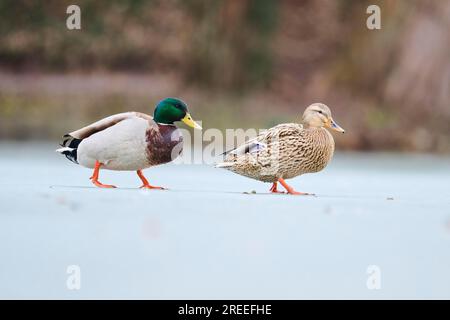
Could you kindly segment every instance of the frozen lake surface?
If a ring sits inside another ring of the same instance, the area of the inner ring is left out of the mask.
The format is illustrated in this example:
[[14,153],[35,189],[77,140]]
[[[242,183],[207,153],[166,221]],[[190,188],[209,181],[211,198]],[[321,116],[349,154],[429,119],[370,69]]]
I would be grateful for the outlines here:
[[[450,158],[417,155],[363,154],[354,153],[338,154],[325,171],[289,180],[300,191],[315,192],[317,197],[304,197],[267,194],[269,185],[204,165],[166,165],[144,171],[151,183],[171,188],[166,191],[151,191],[135,189],[141,183],[134,172],[101,172],[101,181],[123,187],[111,190],[93,188],[89,180],[91,171],[73,164],[54,152],[55,144],[4,144],[0,145],[0,298],[51,298],[74,299],[85,298],[214,299],[219,298],[284,299],[317,298],[355,298],[370,299],[393,298],[450,298]],[[72,265],[80,266],[81,290],[69,290],[67,286],[67,268]],[[380,290],[370,290],[367,286],[368,277],[380,279]],[[372,265],[378,266],[380,273],[369,275],[366,270]],[[256,189],[257,194],[243,194]]]

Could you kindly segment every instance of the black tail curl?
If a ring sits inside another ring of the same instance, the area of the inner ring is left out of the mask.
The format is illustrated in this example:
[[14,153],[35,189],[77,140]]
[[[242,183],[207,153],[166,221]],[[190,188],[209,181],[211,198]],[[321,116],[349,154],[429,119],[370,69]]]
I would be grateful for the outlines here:
[[65,156],[66,156],[66,158],[75,163],[78,164],[77,157],[77,151],[78,147],[82,140],[83,139],[78,139],[68,134],[63,135],[63,140],[61,144],[60,144],[62,148],[56,150]]

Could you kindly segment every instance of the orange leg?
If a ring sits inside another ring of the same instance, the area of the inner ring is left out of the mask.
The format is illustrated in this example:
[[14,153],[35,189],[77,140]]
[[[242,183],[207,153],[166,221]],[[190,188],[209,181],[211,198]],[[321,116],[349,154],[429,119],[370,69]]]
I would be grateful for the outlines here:
[[166,189],[162,187],[154,186],[150,185],[148,181],[143,174],[141,170],[137,170],[137,173],[143,184],[140,188],[153,189],[165,190]]
[[282,191],[278,191],[277,188],[277,182],[274,182],[272,186],[269,191],[272,193],[285,193]]
[[90,178],[93,184],[101,188],[116,188],[116,186],[112,185],[105,185],[98,181],[100,168],[102,165],[103,164],[98,161],[96,161],[94,170],[93,174]]
[[287,191],[289,194],[296,195],[313,195],[315,194],[299,192],[295,191],[292,187],[287,184],[284,179],[280,178],[278,180]]

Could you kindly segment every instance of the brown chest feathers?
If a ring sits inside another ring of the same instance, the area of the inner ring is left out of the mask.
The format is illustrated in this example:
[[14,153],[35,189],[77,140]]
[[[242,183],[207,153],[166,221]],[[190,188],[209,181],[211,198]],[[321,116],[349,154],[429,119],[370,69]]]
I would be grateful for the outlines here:
[[155,165],[167,163],[173,161],[181,154],[183,146],[183,137],[175,125],[165,125],[157,124],[157,126],[151,127],[146,131],[147,155],[150,165]]
[[302,130],[302,134],[294,138],[290,145],[283,146],[288,150],[288,156],[291,160],[286,160],[282,170],[283,178],[291,178],[306,173],[312,173],[320,171],[324,169],[332,158],[334,151],[334,140],[331,134],[324,128],[313,128]]

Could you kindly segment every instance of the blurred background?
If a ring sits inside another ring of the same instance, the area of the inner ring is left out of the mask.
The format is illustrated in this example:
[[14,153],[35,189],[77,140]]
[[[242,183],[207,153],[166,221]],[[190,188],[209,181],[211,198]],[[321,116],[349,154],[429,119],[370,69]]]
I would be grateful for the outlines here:
[[[450,299],[450,122],[450,0],[127,0],[91,1],[79,0],[0,0],[0,298],[79,299],[107,298],[200,299],[351,299]],[[291,181],[297,190],[316,193],[318,197],[292,197],[266,194],[269,186],[208,165],[166,165],[153,168],[146,173],[152,183],[166,187],[171,191],[138,191],[139,182],[134,173],[102,170],[101,181],[121,187],[113,190],[96,189],[89,183],[90,170],[79,168],[54,151],[62,135],[111,114],[133,110],[152,114],[156,103],[166,96],[178,96],[189,104],[194,119],[202,121],[203,129],[266,128],[279,123],[299,121],[306,106],[319,101],[331,106],[335,120],[348,131],[345,135],[334,134],[338,152],[325,172],[299,177]],[[75,3],[81,8],[81,30],[66,29],[66,8]],[[381,30],[366,29],[367,7],[374,3],[381,7]],[[81,266],[82,290],[67,290],[67,267],[72,265]],[[380,266],[382,290],[368,290],[368,266]]]
[[[336,139],[340,149],[355,150],[381,150],[450,153],[450,0],[389,0],[381,1],[321,0],[317,1],[271,0],[196,0],[62,1],[58,0],[36,1],[1,0],[0,5],[0,140],[53,140],[65,133],[110,114],[131,110],[152,113],[156,102],[167,96],[177,96],[187,101],[195,118],[203,121],[204,128],[265,128],[281,122],[299,121],[304,107],[318,100],[330,106],[338,123],[349,133]],[[81,7],[81,30],[67,30],[66,25],[66,7],[75,3]],[[375,3],[381,7],[382,30],[366,29],[367,6]]]

